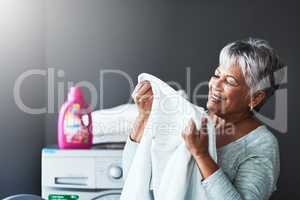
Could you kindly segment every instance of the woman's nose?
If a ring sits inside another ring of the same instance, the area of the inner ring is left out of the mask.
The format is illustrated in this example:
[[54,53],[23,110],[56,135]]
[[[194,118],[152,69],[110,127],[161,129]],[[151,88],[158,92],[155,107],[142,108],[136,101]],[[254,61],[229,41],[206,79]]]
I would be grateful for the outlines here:
[[223,89],[223,84],[224,80],[220,77],[219,79],[213,81],[212,86],[212,88],[216,91],[222,91]]

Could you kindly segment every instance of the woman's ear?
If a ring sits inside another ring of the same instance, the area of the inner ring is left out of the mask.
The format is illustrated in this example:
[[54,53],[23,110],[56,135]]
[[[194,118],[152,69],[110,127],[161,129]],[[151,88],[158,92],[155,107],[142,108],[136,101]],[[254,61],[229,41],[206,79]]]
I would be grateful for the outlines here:
[[251,97],[249,105],[250,108],[253,109],[258,105],[263,102],[266,96],[266,93],[264,91],[260,90],[258,91],[253,95]]

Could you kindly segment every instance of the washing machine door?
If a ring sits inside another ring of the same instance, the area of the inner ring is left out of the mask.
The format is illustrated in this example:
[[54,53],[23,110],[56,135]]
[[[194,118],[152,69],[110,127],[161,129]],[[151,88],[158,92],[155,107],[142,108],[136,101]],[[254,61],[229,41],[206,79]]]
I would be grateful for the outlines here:
[[101,194],[91,200],[120,200],[121,192],[121,190],[111,190],[103,192]]

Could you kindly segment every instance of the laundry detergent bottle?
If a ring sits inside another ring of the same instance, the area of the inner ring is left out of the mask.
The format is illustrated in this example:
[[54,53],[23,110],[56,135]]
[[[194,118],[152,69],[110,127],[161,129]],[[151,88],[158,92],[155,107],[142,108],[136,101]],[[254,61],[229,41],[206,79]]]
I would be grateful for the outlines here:
[[[74,86],[76,87],[71,87],[69,92],[67,101],[63,104],[60,110],[58,122],[58,145],[60,149],[86,149],[91,148],[92,144],[92,119],[91,115],[90,106],[85,103],[82,91],[81,91],[80,87]],[[82,118],[84,115],[88,115],[88,124],[84,124]]]

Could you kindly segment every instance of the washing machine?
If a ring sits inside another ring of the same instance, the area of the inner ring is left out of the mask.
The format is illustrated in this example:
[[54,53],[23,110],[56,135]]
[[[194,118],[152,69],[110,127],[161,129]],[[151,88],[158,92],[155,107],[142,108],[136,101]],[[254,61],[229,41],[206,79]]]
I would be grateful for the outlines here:
[[42,197],[47,200],[119,200],[121,192],[124,182],[121,162],[122,158],[122,148],[110,148],[98,148],[86,150],[62,150],[55,148],[44,148],[42,151]]

